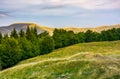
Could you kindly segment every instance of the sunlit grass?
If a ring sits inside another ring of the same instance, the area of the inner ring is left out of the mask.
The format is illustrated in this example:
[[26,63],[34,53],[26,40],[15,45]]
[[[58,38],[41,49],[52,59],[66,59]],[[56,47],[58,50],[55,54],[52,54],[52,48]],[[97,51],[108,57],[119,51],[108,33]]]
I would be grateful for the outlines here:
[[0,72],[0,79],[119,79],[120,77],[120,41],[115,41],[111,42],[102,42],[84,43],[78,44],[71,46],[55,50],[49,54],[44,55],[35,57],[30,59],[25,60],[21,62],[17,65],[8,69],[4,70]]

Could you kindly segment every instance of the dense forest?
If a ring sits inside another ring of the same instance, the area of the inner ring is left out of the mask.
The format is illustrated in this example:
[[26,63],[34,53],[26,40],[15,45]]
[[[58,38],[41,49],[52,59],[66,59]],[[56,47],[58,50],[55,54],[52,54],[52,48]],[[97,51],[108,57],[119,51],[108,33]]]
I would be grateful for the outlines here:
[[90,30],[89,30],[85,32],[74,33],[73,31],[67,31],[63,29],[55,29],[52,36],[51,37],[47,31],[46,33],[46,31],[40,34],[37,33],[37,29],[35,28],[30,28],[28,26],[25,33],[22,29],[20,32],[17,32],[15,28],[13,30],[10,35],[6,34],[4,36],[1,32],[0,35],[0,69],[4,69],[12,66],[16,64],[20,61],[26,59],[40,55],[47,54],[56,49],[64,47],[75,44],[79,43],[90,42],[105,41],[109,41],[120,40],[120,28],[114,28],[109,30],[103,31],[99,32],[101,33],[94,32]]

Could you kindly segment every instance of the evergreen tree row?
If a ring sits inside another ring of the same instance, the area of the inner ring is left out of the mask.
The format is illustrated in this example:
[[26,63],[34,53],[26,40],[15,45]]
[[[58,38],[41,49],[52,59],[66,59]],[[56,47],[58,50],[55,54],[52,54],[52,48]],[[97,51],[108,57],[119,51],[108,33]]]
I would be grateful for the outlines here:
[[16,64],[20,61],[26,59],[40,55],[46,54],[52,51],[53,49],[54,51],[54,44],[55,46],[53,38],[46,32],[40,33],[42,34],[37,34],[37,29],[35,28],[30,28],[28,27],[25,33],[22,29],[20,32],[15,31],[17,30],[15,29],[14,28],[10,35],[5,34],[3,37],[1,32],[0,35],[0,68],[4,69],[12,66]]
[[74,33],[73,31],[67,31],[63,29],[55,29],[53,33],[53,36],[52,36],[55,42],[55,48],[59,48],[75,44],[80,43],[86,42],[90,42],[105,41],[109,41],[120,40],[120,28],[114,28],[109,30],[103,31],[99,32],[101,33],[90,31],[92,30],[88,30],[85,32]]
[[65,47],[71,45],[79,43],[88,42],[106,41],[109,41],[120,40],[120,28],[114,28],[109,30],[103,31],[99,33],[88,30],[85,32],[74,33],[73,31],[67,31],[63,29],[55,29],[53,33],[53,36],[49,36],[48,32],[46,32],[46,31],[40,34],[37,33],[37,29],[35,28],[30,28],[28,27],[25,33],[22,29],[20,32],[15,31],[17,30],[15,29],[14,28],[10,35],[5,34],[4,37],[1,32],[0,35],[0,68],[4,69],[12,66],[16,64],[20,61],[26,59],[40,55],[46,54],[49,53],[54,50],[54,48],[58,49],[59,48]]

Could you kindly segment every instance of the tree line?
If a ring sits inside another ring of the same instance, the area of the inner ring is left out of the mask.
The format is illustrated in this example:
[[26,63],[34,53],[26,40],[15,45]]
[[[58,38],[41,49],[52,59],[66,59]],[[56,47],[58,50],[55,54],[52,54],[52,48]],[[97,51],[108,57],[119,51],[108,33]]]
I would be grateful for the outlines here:
[[112,28],[114,29],[105,30],[100,32],[100,33],[92,31],[93,30],[88,30],[85,32],[74,33],[73,31],[67,31],[63,29],[55,29],[53,33],[53,36],[52,36],[55,42],[55,48],[59,48],[75,44],[79,43],[90,42],[105,41],[109,41],[120,40],[120,28]]
[[22,29],[20,32],[17,32],[15,28],[13,30],[10,35],[5,34],[4,37],[1,32],[0,34],[0,65],[1,69],[4,69],[12,66],[16,64],[20,61],[26,59],[40,55],[46,54],[52,51],[52,49],[53,51],[55,46],[53,38],[46,32],[39,34],[37,34],[37,29],[35,28],[30,28],[28,26],[25,33]]
[[5,34],[4,37],[1,32],[0,35],[0,67],[3,69],[10,67],[16,64],[20,61],[26,59],[40,55],[47,54],[56,49],[68,46],[79,43],[90,42],[105,41],[109,41],[120,40],[120,28],[114,28],[109,30],[103,31],[100,32],[100,33],[89,30],[88,30],[85,32],[74,33],[73,31],[67,31],[63,29],[55,29],[52,36],[51,37],[47,31],[46,33],[46,31],[40,34],[37,33],[37,29],[35,27],[33,28],[29,28],[28,26],[25,32],[22,30],[19,32],[17,32],[15,28],[13,30],[10,35]]

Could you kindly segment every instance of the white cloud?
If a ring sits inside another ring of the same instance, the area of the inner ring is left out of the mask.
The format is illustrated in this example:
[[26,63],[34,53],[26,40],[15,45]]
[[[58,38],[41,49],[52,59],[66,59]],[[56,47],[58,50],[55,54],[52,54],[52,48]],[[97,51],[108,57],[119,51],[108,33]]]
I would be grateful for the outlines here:
[[[66,1],[62,0],[59,0],[58,3],[59,4],[65,4],[78,7],[88,9],[120,9],[119,3],[120,5],[120,0],[64,0]],[[57,1],[58,0],[56,0],[56,1]]]
[[120,0],[4,0],[4,2],[3,0],[4,4],[8,5],[8,7],[13,8],[21,8],[33,5],[63,5],[70,6],[79,7],[77,8],[81,7],[79,8],[92,9],[120,9],[119,3],[120,5]]
[[0,14],[0,17],[5,17],[7,15],[3,14]]
[[9,16],[9,15],[3,12],[0,12],[0,17],[5,17]]

